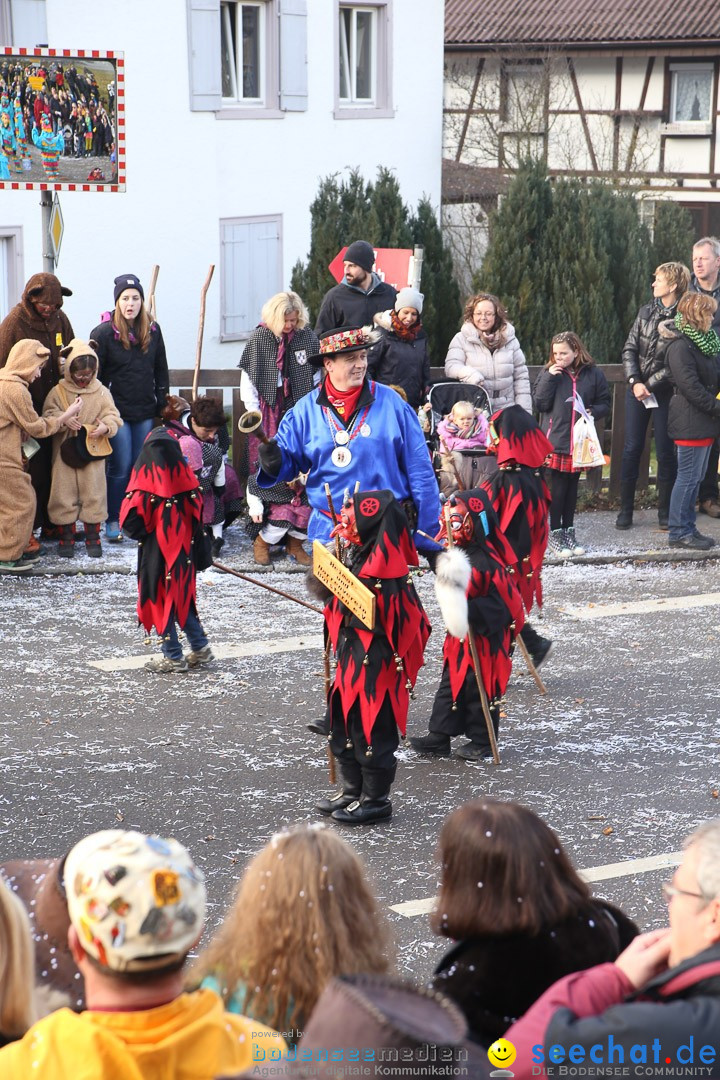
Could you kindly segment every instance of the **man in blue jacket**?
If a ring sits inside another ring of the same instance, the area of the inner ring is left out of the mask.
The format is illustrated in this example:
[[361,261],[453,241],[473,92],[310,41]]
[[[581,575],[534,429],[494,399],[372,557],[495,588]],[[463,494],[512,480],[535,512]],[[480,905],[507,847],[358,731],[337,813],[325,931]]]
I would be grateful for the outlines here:
[[330,289],[323,298],[315,329],[319,337],[332,329],[368,325],[372,325],[374,314],[393,308],[397,293],[392,286],[382,281],[379,275],[374,271],[375,253],[372,245],[365,241],[359,240],[350,244],[345,253],[342,282]]
[[417,416],[393,389],[367,379],[367,348],[376,339],[361,327],[332,331],[321,339],[320,353],[308,357],[308,362],[325,370],[320,386],[303,397],[282,419],[275,439],[260,448],[259,487],[270,487],[279,480],[289,481],[301,473],[308,473],[306,491],[312,511],[308,528],[308,538],[328,542],[333,527],[324,485],[329,485],[335,507],[340,508],[347,493],[352,494],[358,482],[361,490],[389,490],[405,506],[418,550],[437,548],[423,533],[432,537],[436,533],[440,509],[437,483]]

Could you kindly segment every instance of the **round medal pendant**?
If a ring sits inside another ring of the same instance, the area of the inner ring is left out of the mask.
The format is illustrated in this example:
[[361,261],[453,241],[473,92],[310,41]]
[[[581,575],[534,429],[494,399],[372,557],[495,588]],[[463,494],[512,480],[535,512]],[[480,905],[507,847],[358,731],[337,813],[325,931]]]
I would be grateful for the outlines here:
[[367,437],[371,435],[371,429],[368,423],[364,423],[360,429],[360,433],[362,437]]
[[342,446],[347,445],[350,440],[349,432],[343,429],[339,429],[335,434],[335,441],[337,445]]
[[333,451],[331,455],[331,461],[336,467],[343,468],[349,465],[352,459],[352,453],[346,446],[337,446]]

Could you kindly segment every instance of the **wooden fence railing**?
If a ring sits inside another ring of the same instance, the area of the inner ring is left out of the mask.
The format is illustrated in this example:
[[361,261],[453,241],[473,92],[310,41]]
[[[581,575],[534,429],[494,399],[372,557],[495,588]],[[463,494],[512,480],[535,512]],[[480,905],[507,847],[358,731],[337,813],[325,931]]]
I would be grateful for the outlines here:
[[[618,498],[620,486],[620,470],[624,440],[626,385],[622,365],[603,365],[602,369],[610,386],[612,398],[612,408],[610,416],[605,422],[600,421],[597,426],[602,439],[605,451],[610,457],[609,477],[606,482],[609,495],[614,498]],[[240,394],[240,373],[238,369],[208,369],[200,371],[199,386],[205,394],[222,399],[225,390],[232,389],[232,411],[231,428],[233,465],[238,473],[242,473],[243,451],[243,437],[237,433],[237,420],[245,410]],[[193,375],[193,369],[171,369],[170,374],[171,389],[190,400]],[[641,461],[638,485],[639,490],[647,489],[649,483],[650,437],[648,437]],[[595,491],[603,487],[602,469],[597,468],[588,472],[588,486]],[[433,367],[430,371],[433,383],[445,379],[443,367]],[[535,381],[541,367],[529,367],[531,383]]]

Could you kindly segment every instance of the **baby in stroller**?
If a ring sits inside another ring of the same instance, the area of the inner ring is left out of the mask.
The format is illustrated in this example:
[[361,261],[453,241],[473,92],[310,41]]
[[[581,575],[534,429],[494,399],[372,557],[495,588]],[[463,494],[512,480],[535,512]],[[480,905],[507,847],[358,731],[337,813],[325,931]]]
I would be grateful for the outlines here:
[[490,439],[488,419],[480,408],[476,408],[471,401],[459,400],[453,406],[450,412],[437,425],[436,431],[438,442],[438,481],[441,493],[447,498],[460,489],[467,490],[478,486],[482,481],[486,454]]

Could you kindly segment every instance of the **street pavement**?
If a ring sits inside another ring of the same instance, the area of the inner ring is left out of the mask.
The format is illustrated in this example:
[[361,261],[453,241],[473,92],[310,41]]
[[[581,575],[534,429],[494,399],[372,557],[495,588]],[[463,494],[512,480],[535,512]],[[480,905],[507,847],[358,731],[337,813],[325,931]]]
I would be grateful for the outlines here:
[[[169,677],[147,673],[141,665],[156,649],[135,626],[134,544],[106,545],[103,560],[88,560],[81,545],[73,561],[58,559],[54,546],[33,575],[0,578],[5,630],[0,671],[0,859],[60,854],[86,832],[118,826],[175,835],[188,846],[208,876],[211,927],[216,924],[248,858],[278,829],[298,822],[319,820],[313,802],[328,789],[325,745],[304,726],[322,712],[321,616],[312,611],[212,569],[197,585],[201,618],[220,659],[208,670]],[[542,696],[518,661],[509,689],[500,732],[500,766],[424,758],[401,748],[392,822],[343,833],[363,856],[395,936],[400,973],[424,981],[446,946],[429,929],[426,913],[437,886],[436,839],[445,816],[467,799],[489,796],[523,801],[553,826],[578,867],[590,872],[596,893],[618,903],[646,929],[663,924],[667,914],[659,892],[687,833],[699,822],[719,812],[717,655],[720,633],[718,559],[670,551],[649,510],[636,515],[637,526],[624,534],[614,529],[614,512],[588,512],[578,520],[578,536],[589,548],[587,557],[546,567],[544,620],[535,625],[556,644],[541,672],[548,689]],[[439,676],[443,633],[430,572],[420,572],[415,581],[435,627],[408,720],[410,734],[423,733]],[[313,604],[297,567],[280,557],[268,573],[252,567],[250,546],[239,529],[230,529],[221,561]],[[720,542],[720,523],[701,516],[697,524]]]

